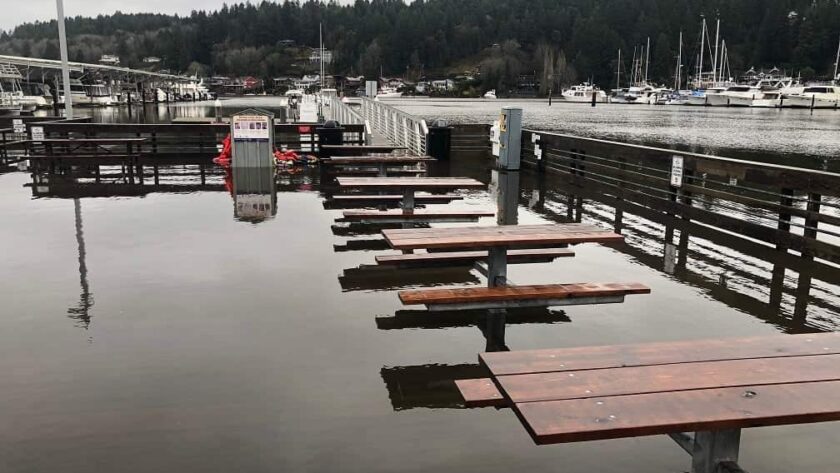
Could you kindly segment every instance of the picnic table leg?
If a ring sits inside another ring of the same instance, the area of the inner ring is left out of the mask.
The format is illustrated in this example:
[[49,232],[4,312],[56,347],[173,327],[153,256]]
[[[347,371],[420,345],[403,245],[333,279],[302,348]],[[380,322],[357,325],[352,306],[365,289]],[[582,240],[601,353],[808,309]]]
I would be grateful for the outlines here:
[[695,432],[692,455],[692,473],[708,473],[735,472],[742,471],[737,465],[740,442],[741,429],[730,429],[732,430],[709,431]]
[[380,163],[379,166],[378,173],[379,177],[385,177],[387,176],[386,169],[386,164],[384,163]]
[[[415,190],[412,188],[404,189],[403,195],[403,199],[401,203],[401,206],[403,210],[403,213],[413,213],[415,206]],[[403,229],[404,228],[415,228],[415,223],[411,222],[406,222],[401,225]],[[414,253],[414,250],[407,249],[409,250],[403,250],[403,254],[410,254]]]
[[413,212],[415,205],[415,190],[412,188],[408,188],[404,190],[402,203],[402,207],[404,211],[409,212]]
[[507,249],[503,247],[494,247],[489,249],[488,256],[487,275],[488,283],[488,287],[492,287],[503,286],[507,284]]

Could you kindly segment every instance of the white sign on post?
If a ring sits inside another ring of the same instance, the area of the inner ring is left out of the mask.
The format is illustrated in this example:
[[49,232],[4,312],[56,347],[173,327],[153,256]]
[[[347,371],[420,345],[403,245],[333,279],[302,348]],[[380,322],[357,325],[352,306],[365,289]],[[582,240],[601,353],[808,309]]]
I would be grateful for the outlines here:
[[13,119],[12,121],[14,133],[19,134],[25,133],[26,131],[26,127],[22,119]]
[[35,126],[31,127],[31,137],[32,141],[37,142],[43,141],[45,139],[44,132],[44,128],[40,126]]
[[269,131],[270,123],[269,116],[249,115],[238,115],[233,117],[233,140],[269,140],[270,136]]
[[670,181],[670,185],[674,187],[681,187],[682,182],[683,178],[684,166],[684,157],[675,155],[672,158],[671,176]]
[[490,139],[492,147],[492,154],[498,158],[500,151],[500,126],[498,121],[495,121],[491,127],[490,132]]

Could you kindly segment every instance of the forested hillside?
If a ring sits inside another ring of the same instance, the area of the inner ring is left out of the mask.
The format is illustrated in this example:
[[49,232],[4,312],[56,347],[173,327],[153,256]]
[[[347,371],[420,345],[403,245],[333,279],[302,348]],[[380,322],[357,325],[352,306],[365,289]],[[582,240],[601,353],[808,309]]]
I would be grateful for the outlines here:
[[[775,66],[808,76],[830,76],[840,33],[840,0],[418,0],[408,4],[399,0],[358,0],[350,6],[314,2],[265,2],[227,6],[216,12],[199,11],[185,17],[148,14],[71,18],[67,23],[72,60],[95,62],[103,54],[119,54],[124,65],[139,66],[143,56],[161,56],[165,67],[179,71],[191,69],[216,74],[274,76],[285,73],[295,59],[281,40],[293,40],[299,45],[318,46],[318,25],[323,22],[326,47],[334,51],[333,73],[377,76],[381,68],[386,75],[444,74],[479,68],[483,82],[503,87],[522,73],[533,73],[562,82],[591,78],[604,85],[614,82],[617,49],[623,49],[625,71],[634,47],[651,38],[650,77],[664,83],[672,80],[680,30],[685,34],[685,70],[693,70],[698,47],[701,14],[713,24],[716,17],[722,19],[721,36],[726,39],[732,71]],[[22,25],[0,36],[0,53],[58,58],[55,22]]]

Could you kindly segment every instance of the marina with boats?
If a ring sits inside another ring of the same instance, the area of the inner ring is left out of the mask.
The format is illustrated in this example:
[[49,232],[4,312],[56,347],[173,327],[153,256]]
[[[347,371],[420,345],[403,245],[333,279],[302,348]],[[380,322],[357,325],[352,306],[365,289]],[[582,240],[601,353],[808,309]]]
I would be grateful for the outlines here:
[[650,65],[650,37],[644,45],[634,48],[627,88],[621,86],[622,68],[621,50],[618,51],[616,86],[609,95],[589,82],[564,90],[561,97],[568,102],[664,105],[731,107],[831,109],[840,109],[840,38],[837,48],[832,79],[826,82],[804,82],[799,78],[795,78],[774,67],[768,72],[758,72],[753,68],[745,72],[740,81],[734,81],[729,64],[726,41],[720,37],[721,21],[717,19],[713,44],[710,31],[703,17],[694,76],[684,78],[683,35],[680,31],[678,55],[673,77],[674,87],[652,85],[647,78]]

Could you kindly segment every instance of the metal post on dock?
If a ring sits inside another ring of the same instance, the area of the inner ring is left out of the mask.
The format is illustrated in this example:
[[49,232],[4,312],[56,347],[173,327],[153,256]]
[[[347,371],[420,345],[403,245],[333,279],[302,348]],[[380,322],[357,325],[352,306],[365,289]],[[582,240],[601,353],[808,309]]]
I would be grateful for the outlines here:
[[496,167],[503,170],[515,171],[520,170],[522,130],[522,108],[516,107],[503,107],[498,121],[499,143]]

